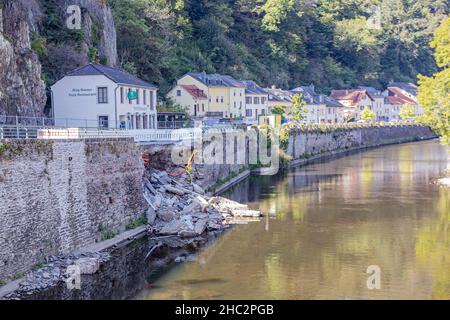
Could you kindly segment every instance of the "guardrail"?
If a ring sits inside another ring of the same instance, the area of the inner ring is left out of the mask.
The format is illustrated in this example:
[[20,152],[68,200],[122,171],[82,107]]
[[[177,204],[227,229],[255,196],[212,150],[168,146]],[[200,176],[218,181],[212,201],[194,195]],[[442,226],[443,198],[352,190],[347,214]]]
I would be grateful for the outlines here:
[[185,140],[196,139],[202,137],[202,129],[195,128],[189,129],[181,129],[169,130],[161,129],[133,130],[110,130],[88,129],[81,128],[65,129],[66,128],[56,129],[53,128],[49,129],[37,129],[37,139],[79,139],[102,138],[133,138],[135,142],[141,144],[155,142],[175,142]]

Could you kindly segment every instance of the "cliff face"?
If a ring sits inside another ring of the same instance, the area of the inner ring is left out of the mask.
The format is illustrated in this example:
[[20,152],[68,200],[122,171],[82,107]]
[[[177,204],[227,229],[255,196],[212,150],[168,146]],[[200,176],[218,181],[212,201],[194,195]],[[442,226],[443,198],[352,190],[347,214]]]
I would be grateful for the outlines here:
[[41,78],[41,66],[37,55],[31,51],[30,32],[31,20],[35,18],[34,14],[39,14],[39,7],[32,1],[0,0],[0,124],[2,120],[1,116],[9,115],[13,116],[17,115],[29,117],[41,117],[44,113],[44,107],[46,99],[45,85]]
[[[66,11],[68,6],[73,5],[78,5],[82,10],[82,24],[83,38],[82,49],[87,56],[89,52],[88,48],[96,47],[104,63],[110,66],[117,66],[117,51],[116,30],[112,12],[110,8],[105,0],[55,0],[60,10],[60,14],[65,24]],[[42,3],[48,0],[40,0]]]
[[[0,124],[3,116],[43,117],[48,93],[45,89],[63,76],[68,71],[95,59],[110,66],[117,66],[117,59],[116,31],[112,13],[105,1],[93,0],[0,0]],[[79,5],[82,10],[82,30],[78,34],[68,32],[63,39],[55,39],[55,34],[63,34],[67,16],[66,10],[69,5]],[[41,38],[43,50],[36,50],[32,44],[36,38]],[[56,17],[56,27],[54,22],[47,23]],[[50,24],[55,29],[48,31]],[[82,35],[81,39],[76,37]]]

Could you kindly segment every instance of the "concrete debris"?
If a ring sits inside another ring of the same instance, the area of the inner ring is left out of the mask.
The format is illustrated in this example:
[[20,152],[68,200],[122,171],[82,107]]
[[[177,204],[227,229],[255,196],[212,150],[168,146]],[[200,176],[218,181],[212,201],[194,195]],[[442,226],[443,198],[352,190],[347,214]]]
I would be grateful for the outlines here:
[[77,260],[76,259],[75,263],[80,269],[80,274],[83,275],[90,275],[94,274],[99,270],[100,266],[100,260],[97,258],[81,258]]
[[258,211],[252,210],[247,206],[222,197],[209,197],[205,195],[205,191],[198,185],[192,182],[186,177],[171,177],[165,172],[150,168],[146,173],[143,183],[147,191],[145,197],[150,206],[156,209],[147,211],[147,216],[150,226],[148,230],[157,236],[178,236],[182,238],[194,238],[200,236],[209,231],[218,231],[226,229],[231,224],[235,224],[248,223],[249,219],[253,221],[258,219],[263,215]]

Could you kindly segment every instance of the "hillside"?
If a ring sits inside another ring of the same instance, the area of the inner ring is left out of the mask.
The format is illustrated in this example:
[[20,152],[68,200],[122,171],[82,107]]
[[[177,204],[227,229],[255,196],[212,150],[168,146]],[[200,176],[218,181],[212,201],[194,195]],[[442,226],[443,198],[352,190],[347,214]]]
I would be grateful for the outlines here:
[[[324,92],[329,92],[331,88],[345,88],[360,84],[382,87],[391,80],[417,82],[417,73],[430,74],[437,69],[429,45],[433,31],[449,10],[449,0],[317,0],[313,1],[293,0],[110,0],[118,30],[118,48],[121,61],[145,79],[159,83],[164,92],[178,76],[190,70],[227,73],[239,78],[253,79],[266,86],[274,84],[284,88],[313,83]],[[373,12],[379,12],[380,27],[368,23],[367,18],[374,16]],[[378,10],[373,10],[372,5],[377,5]]]
[[[434,30],[450,10],[449,0],[219,0],[0,0],[0,48],[0,114],[38,116],[43,115],[45,102],[49,108],[49,87],[66,72],[90,61],[122,67],[148,81],[158,84],[163,95],[179,76],[189,71],[200,71],[226,73],[238,78],[252,79],[265,86],[274,85],[285,88],[312,83],[322,92],[327,93],[333,88],[345,88],[357,85],[383,86],[391,80],[416,82],[418,73],[428,75],[438,71],[429,44]],[[69,4],[78,4],[82,9],[83,21],[82,30],[72,31],[65,28],[66,10]],[[373,12],[379,12],[380,25],[368,18],[378,16]],[[373,10],[372,4],[378,5],[377,10]]]

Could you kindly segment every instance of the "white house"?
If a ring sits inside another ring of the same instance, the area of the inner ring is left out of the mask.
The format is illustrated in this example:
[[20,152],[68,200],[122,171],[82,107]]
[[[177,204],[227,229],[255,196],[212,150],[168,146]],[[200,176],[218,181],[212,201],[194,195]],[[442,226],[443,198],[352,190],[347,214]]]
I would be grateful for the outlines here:
[[322,94],[316,93],[314,85],[308,86],[303,86],[296,88],[292,90],[293,94],[301,94],[304,101],[306,102],[305,109],[306,110],[304,122],[307,123],[342,123],[344,120],[344,106],[337,101],[333,99]]
[[138,78],[120,69],[112,68],[97,64],[88,64],[69,73],[51,87],[52,93],[52,108],[56,126],[73,127],[94,127],[104,129],[110,128],[133,129],[148,129],[157,128],[157,87]]
[[265,116],[269,114],[269,110],[268,106],[269,100],[269,94],[264,89],[257,85],[254,81],[246,80],[241,81],[245,86],[245,108],[246,112],[245,116],[248,123],[257,123],[259,116]]
[[199,88],[195,85],[177,85],[166,95],[176,103],[186,109],[187,112],[193,117],[204,117],[208,111],[208,98],[206,94],[203,90]]
[[350,90],[333,90],[330,97],[336,100],[340,103],[345,107],[346,118],[353,118],[357,121],[361,120],[361,115],[365,108],[373,110],[375,105],[375,100],[368,90],[360,89],[352,89]]
[[412,105],[415,109],[415,116],[419,116],[423,114],[423,109],[419,104],[417,96],[418,94],[418,90],[417,86],[411,83],[391,82],[388,87],[384,94],[385,96],[390,97],[397,97],[401,100],[403,100],[403,105],[406,104]]

